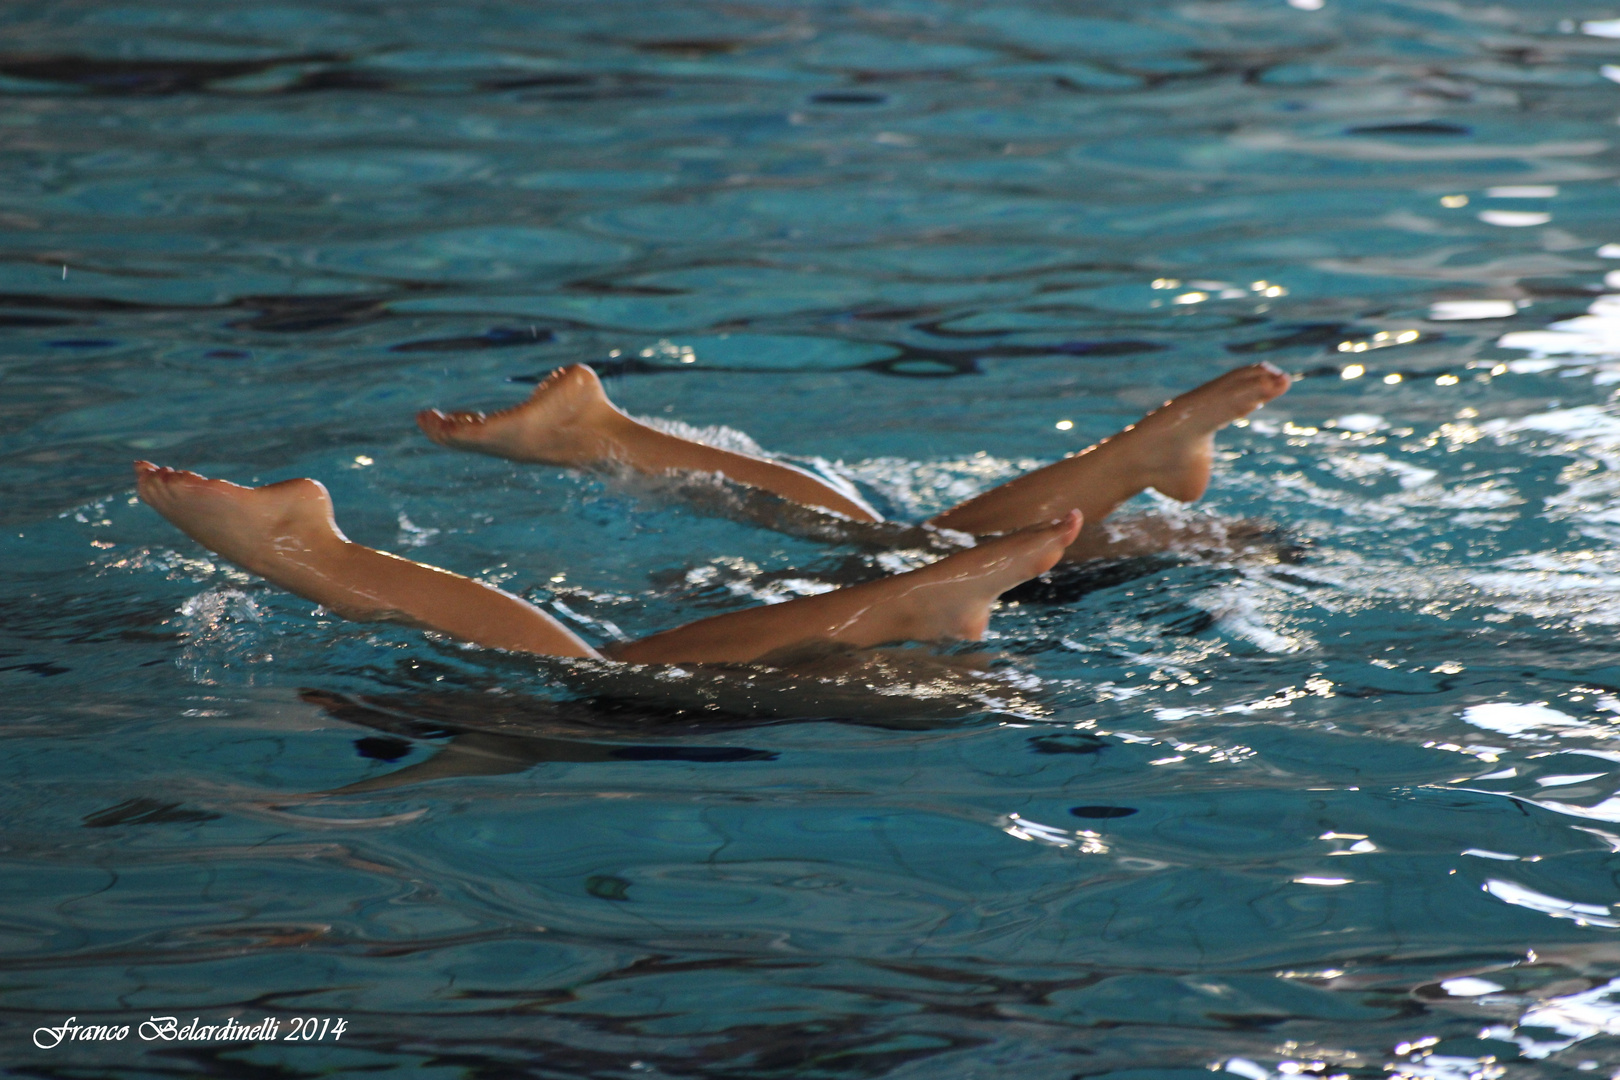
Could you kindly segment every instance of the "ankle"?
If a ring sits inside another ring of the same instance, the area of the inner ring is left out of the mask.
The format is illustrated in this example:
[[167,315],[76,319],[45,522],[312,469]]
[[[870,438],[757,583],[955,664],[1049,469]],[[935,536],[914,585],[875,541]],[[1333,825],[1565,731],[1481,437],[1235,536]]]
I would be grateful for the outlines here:
[[582,418],[587,421],[589,426],[605,443],[620,444],[636,438],[644,438],[650,435],[667,437],[665,433],[627,414],[609,402],[603,401],[593,408],[588,415]]
[[[283,578],[290,573],[301,574],[309,571],[340,567],[355,545],[344,538],[313,530],[276,532],[255,550],[235,560],[252,572],[272,580]],[[331,574],[337,578],[343,577],[341,571]]]

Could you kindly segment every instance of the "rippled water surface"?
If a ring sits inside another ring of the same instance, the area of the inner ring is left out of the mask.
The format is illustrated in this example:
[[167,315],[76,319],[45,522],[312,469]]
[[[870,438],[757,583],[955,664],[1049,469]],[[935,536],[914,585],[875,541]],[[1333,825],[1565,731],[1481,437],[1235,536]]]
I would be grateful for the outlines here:
[[[238,3],[23,1],[0,8],[0,229],[3,812],[1,1062],[27,1076],[1193,1078],[1204,1074],[1489,1080],[1620,1070],[1620,466],[1618,242],[1620,8],[1594,0],[1072,0],[1066,3]],[[350,536],[522,592],[599,642],[913,563],[920,557],[798,538],[691,506],[676,492],[442,451],[411,423],[422,406],[511,404],[557,364],[591,362],[634,413],[744,431],[770,449],[852,478],[893,517],[914,520],[1115,430],[1172,393],[1259,358],[1305,376],[1288,395],[1227,434],[1205,513],[1275,525],[1258,552],[1181,551],[1061,576],[1006,603],[991,624],[1009,695],[995,703],[846,698],[807,710],[704,711],[394,627],[346,623],[215,560],[133,499],[128,461],[141,456],[250,484],[308,474],[328,483]],[[36,1051],[29,1032],[65,1021],[136,1024],[150,1016],[346,1019],[340,1043],[71,1045]]]

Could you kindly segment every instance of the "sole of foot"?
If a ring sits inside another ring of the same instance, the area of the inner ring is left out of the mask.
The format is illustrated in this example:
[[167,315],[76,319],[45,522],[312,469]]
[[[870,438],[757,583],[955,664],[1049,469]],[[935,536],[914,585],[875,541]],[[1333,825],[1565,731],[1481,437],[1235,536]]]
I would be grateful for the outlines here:
[[1177,501],[1190,502],[1202,496],[1208,485],[1214,458],[1214,433],[1288,391],[1291,377],[1272,365],[1264,362],[1234,369],[1170,401],[1134,426],[1129,435],[1143,446],[1144,466],[1153,479],[1151,486]]
[[608,399],[594,370],[578,364],[554,370],[522,404],[495,413],[425,410],[416,415],[418,425],[427,437],[440,445],[525,462],[580,466],[600,460],[606,451],[605,427],[623,415]]
[[139,497],[198,543],[243,567],[261,575],[279,554],[309,550],[324,542],[344,542],[333,517],[331,500],[323,484],[303,477],[255,489],[142,461],[134,462]]

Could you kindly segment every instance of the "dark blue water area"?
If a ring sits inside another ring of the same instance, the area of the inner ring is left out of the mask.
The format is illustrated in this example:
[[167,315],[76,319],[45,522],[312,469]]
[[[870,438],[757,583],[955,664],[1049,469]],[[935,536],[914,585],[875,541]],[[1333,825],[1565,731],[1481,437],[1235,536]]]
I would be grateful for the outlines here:
[[[1462,1080],[1613,1075],[1620,1067],[1620,295],[1620,9],[1582,0],[1152,0],[426,4],[24,0],[0,8],[0,737],[0,1068],[23,1077],[995,1078]],[[1107,435],[1180,390],[1257,359],[1303,376],[1288,394],[1222,435],[1210,494],[1189,512],[1149,494],[1128,510],[1215,530],[1261,518],[1256,544],[1203,544],[1059,574],[1006,599],[990,623],[1002,698],[857,694],[820,702],[708,709],[608,667],[588,678],[393,625],[348,623],[215,558],[135,500],[129,461],[141,457],[250,485],[306,475],[326,482],[350,537],[521,593],[598,643],[914,565],[929,556],[776,531],[659,486],[448,452],[416,431],[416,409],[510,405],[559,364],[592,363],[627,410],[764,447],[853,481],[891,516],[914,521]],[[142,1021],[281,1023],[276,1040],[142,1038]],[[70,1017],[130,1034],[39,1049]]]

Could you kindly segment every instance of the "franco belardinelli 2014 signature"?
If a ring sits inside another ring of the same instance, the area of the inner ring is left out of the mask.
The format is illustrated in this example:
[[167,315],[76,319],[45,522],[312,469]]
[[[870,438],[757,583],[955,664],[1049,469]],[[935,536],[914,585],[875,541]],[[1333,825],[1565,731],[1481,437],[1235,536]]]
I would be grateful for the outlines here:
[[[134,1026],[133,1033],[144,1042],[307,1042],[338,1041],[348,1027],[346,1019],[329,1017],[266,1017],[251,1025],[233,1017],[221,1022],[206,1022],[197,1016],[185,1021],[173,1016],[154,1016]],[[65,1043],[121,1042],[129,1038],[133,1030],[129,1024],[81,1024],[76,1017],[69,1017],[60,1026],[35,1028],[33,1044],[40,1049],[54,1049]]]

